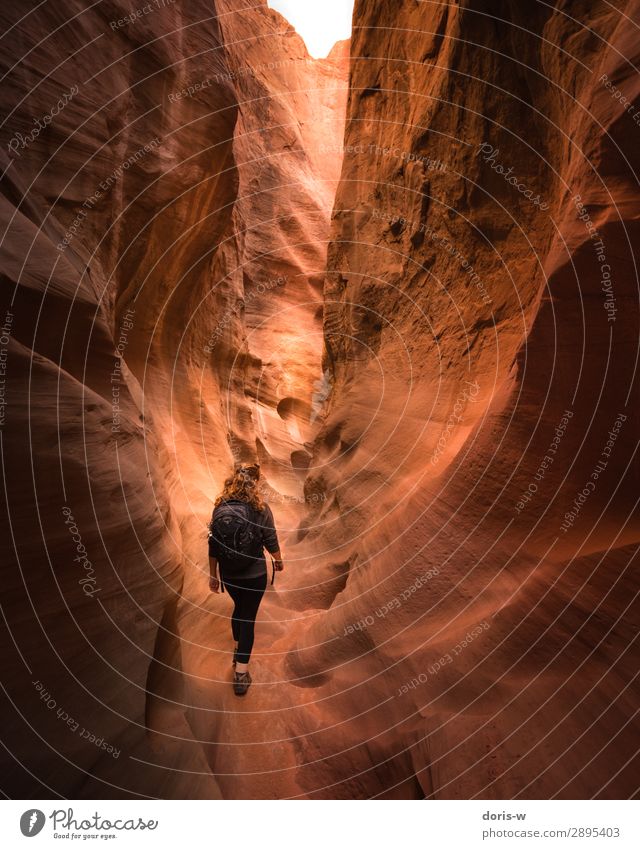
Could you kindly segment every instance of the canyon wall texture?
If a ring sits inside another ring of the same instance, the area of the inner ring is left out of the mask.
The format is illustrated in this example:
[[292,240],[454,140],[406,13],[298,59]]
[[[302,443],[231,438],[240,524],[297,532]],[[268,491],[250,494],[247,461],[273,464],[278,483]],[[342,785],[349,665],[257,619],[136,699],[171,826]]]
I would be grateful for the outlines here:
[[637,653],[632,644],[638,629],[638,293],[637,258],[638,184],[638,3],[496,3],[372,3],[356,2],[344,167],[335,209],[325,294],[326,361],[335,377],[328,418],[318,439],[307,490],[326,493],[305,543],[322,554],[326,571],[308,569],[307,579],[330,578],[332,563],[349,563],[348,581],[328,612],[301,636],[287,663],[291,675],[319,683],[314,696],[330,732],[317,732],[317,722],[303,722],[320,763],[300,772],[307,791],[359,797],[393,793],[465,798],[630,796],[637,791]]
[[[311,61],[298,34],[262,0],[159,0],[137,13],[123,0],[3,7],[2,240],[2,450],[5,508],[2,601],[4,792],[13,797],[354,798],[550,798],[629,797],[637,791],[637,676],[638,290],[637,264],[640,2],[532,4],[503,0],[435,3],[355,0],[353,42],[338,44],[327,60]],[[214,498],[233,461],[258,458],[283,542],[287,565],[261,606],[249,694],[239,701],[230,687],[230,601],[207,592],[205,528]]]
[[[310,409],[313,382],[322,376],[321,290],[331,209],[341,156],[325,156],[319,145],[342,140],[347,64],[344,46],[325,62],[312,62],[297,34],[262,2],[243,14],[243,3],[155,3],[137,12],[124,2],[68,3],[62,8],[19,3],[2,11],[5,118],[2,127],[2,304],[5,375],[2,439],[7,523],[3,527],[3,613],[5,732],[13,747],[3,760],[7,791],[16,796],[217,796],[220,792],[185,718],[181,623],[192,613],[208,622],[206,570],[206,527],[213,500],[233,461],[265,452],[286,495],[301,499],[304,463],[293,467],[291,456],[310,436],[295,425],[299,406]],[[274,294],[274,280],[281,309],[293,313],[292,332],[305,334],[307,349],[294,370],[283,343],[266,372],[259,360],[279,320],[263,322]],[[280,422],[280,428],[260,426],[260,417]],[[288,205],[282,218],[279,188]]]
[[[184,57],[204,54],[207,74],[224,73],[218,25],[207,2],[193,4],[199,27],[187,27],[178,3],[130,21],[128,3],[69,3],[62,7],[19,5],[2,8],[4,100],[9,105],[2,129],[3,185],[3,313],[12,317],[6,369],[8,391],[3,443],[7,524],[1,535],[10,552],[3,565],[3,606],[9,633],[3,637],[3,651],[10,655],[12,673],[6,680],[6,732],[13,745],[4,773],[14,795],[146,795],[151,782],[160,794],[199,793],[189,775],[175,770],[184,765],[182,747],[166,752],[163,772],[145,765],[150,759],[144,731],[157,693],[174,698],[180,685],[169,673],[158,684],[157,666],[177,663],[176,610],[183,579],[181,532],[170,498],[180,484],[169,452],[171,434],[163,419],[182,334],[198,289],[210,288],[205,251],[225,233],[238,184],[230,154],[238,104],[231,86],[217,85],[207,105],[191,100],[189,133],[168,96],[188,78]],[[147,364],[153,371],[153,391],[143,396]],[[154,392],[164,398],[154,419]],[[182,354],[179,368],[188,370],[188,354]],[[218,793],[212,780],[204,794]]]

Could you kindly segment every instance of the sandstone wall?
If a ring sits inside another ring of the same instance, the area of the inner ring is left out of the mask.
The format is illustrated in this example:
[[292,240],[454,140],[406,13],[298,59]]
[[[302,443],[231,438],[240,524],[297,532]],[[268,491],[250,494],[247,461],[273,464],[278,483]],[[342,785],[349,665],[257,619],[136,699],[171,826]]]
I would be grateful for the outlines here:
[[[1,762],[11,796],[311,798],[627,797],[637,790],[635,751],[637,592],[637,149],[637,3],[573,2],[531,8],[510,0],[453,3],[355,2],[346,131],[343,136],[348,44],[337,45],[329,59],[311,63],[300,39],[266,3],[167,2],[137,17],[119,0],[88,8],[72,0],[61,8],[20,4],[3,10],[6,119],[2,125],[2,364],[6,364],[2,449],[7,517],[2,591],[5,731],[13,752]],[[207,593],[204,524],[232,460],[258,456],[284,542],[288,567],[262,606],[253,664],[257,684],[241,704],[230,691],[229,600]]]
[[638,4],[564,3],[535,8],[513,2],[371,3],[356,3],[344,166],[335,209],[325,294],[326,360],[336,380],[328,418],[318,439],[307,490],[327,493],[305,543],[327,566],[308,566],[305,579],[331,581],[338,564],[349,564],[349,578],[325,617],[315,620],[288,660],[291,674],[322,684],[313,694],[332,733],[309,732],[323,764],[306,770],[306,789],[343,795],[414,794],[446,798],[627,796],[635,792],[632,717],[638,698],[630,639],[639,622],[636,598],[638,386],[637,193],[637,45],[627,19],[637,20]]
[[[2,11],[5,116],[1,131],[3,175],[2,315],[6,332],[6,403],[2,434],[8,522],[3,587],[7,620],[3,646],[13,670],[7,681],[7,734],[16,744],[5,770],[13,794],[217,796],[219,792],[187,721],[191,614],[208,623],[216,605],[206,591],[205,525],[215,496],[234,459],[273,457],[274,481],[286,496],[302,497],[312,385],[322,374],[321,294],[330,210],[340,167],[339,150],[326,157],[319,145],[342,136],[346,90],[345,46],[326,62],[311,62],[300,39],[266,4],[210,3],[159,3],[136,12],[120,1],[33,8],[21,3]],[[301,356],[292,357],[286,331],[300,341]],[[299,448],[298,470],[290,457]]]

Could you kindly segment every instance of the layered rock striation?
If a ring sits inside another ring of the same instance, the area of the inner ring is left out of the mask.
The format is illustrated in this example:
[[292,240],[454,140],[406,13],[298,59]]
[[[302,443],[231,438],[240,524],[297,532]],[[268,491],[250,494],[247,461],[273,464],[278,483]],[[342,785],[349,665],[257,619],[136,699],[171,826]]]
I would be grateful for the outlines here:
[[[207,616],[205,527],[212,501],[233,461],[260,453],[273,458],[275,484],[285,496],[301,497],[304,461],[294,469],[290,456],[311,437],[297,421],[298,407],[310,408],[313,382],[321,377],[321,292],[329,219],[341,156],[322,154],[320,144],[343,136],[347,54],[314,64],[296,34],[263,3],[244,13],[244,4],[162,3],[136,11],[119,1],[88,8],[73,2],[60,9],[20,5],[3,10],[6,117],[2,125],[3,203],[2,289],[7,390],[2,437],[6,504],[3,649],[12,670],[6,681],[6,734],[14,743],[5,771],[13,795],[217,796],[219,791],[186,718],[183,619]],[[285,328],[302,340],[297,359],[277,338]],[[274,225],[279,196],[288,199],[281,225]],[[253,45],[241,38],[245,27],[254,27]],[[251,155],[253,137],[262,137],[259,156]],[[278,277],[278,301],[268,284]],[[252,200],[262,182],[261,201]]]
[[516,3],[372,4],[356,3],[344,166],[335,209],[325,294],[326,362],[335,380],[328,417],[317,440],[307,490],[326,494],[305,542],[327,566],[307,573],[329,581],[336,564],[349,563],[349,578],[327,613],[301,636],[287,666],[293,676],[322,683],[314,692],[325,722],[338,733],[313,735],[323,767],[304,770],[308,792],[366,796],[396,793],[434,798],[627,797],[636,792],[637,745],[631,720],[639,699],[631,643],[638,626],[636,556],[639,533],[637,506],[638,357],[637,215],[637,44],[629,24],[638,17],[638,4],[542,5],[532,10]]
[[[2,593],[5,727],[11,750],[2,763],[10,796],[260,798],[620,798],[636,793],[637,629],[637,222],[638,3],[609,4],[413,3],[355,1],[353,43],[338,45],[326,60],[312,61],[295,31],[263,2],[160,3],[139,13],[117,0],[87,9],[79,2],[2,10],[5,119],[0,131],[2,165],[2,450],[7,518]],[[242,703],[230,691],[229,601],[207,593],[205,521],[231,463],[257,457],[284,542],[288,567],[262,605],[252,666],[256,683]]]

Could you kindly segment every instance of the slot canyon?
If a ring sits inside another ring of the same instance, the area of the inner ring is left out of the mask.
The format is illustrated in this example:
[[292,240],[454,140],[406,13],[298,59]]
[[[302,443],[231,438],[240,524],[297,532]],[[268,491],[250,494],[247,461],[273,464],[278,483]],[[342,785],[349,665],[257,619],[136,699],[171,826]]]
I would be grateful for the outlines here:
[[[295,29],[263,0],[155,0],[135,15],[127,1],[15,3],[2,6],[1,252],[3,528],[2,633],[3,794],[9,798],[254,799],[537,799],[632,798],[639,770],[638,433],[640,150],[640,3],[575,0],[524,3],[513,0],[355,0],[352,39],[338,42],[326,58],[313,59]],[[208,590],[207,529],[214,501],[235,463],[258,461],[287,566],[268,590],[258,616],[250,692],[239,700],[231,687],[230,597]]]

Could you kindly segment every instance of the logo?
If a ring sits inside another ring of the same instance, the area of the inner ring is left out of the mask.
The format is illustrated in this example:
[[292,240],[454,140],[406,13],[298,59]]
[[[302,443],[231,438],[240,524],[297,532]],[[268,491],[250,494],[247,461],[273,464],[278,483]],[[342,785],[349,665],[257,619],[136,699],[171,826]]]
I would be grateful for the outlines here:
[[42,829],[45,823],[45,815],[40,809],[31,809],[24,812],[20,820],[20,828],[23,835],[27,837],[32,837],[38,834]]

